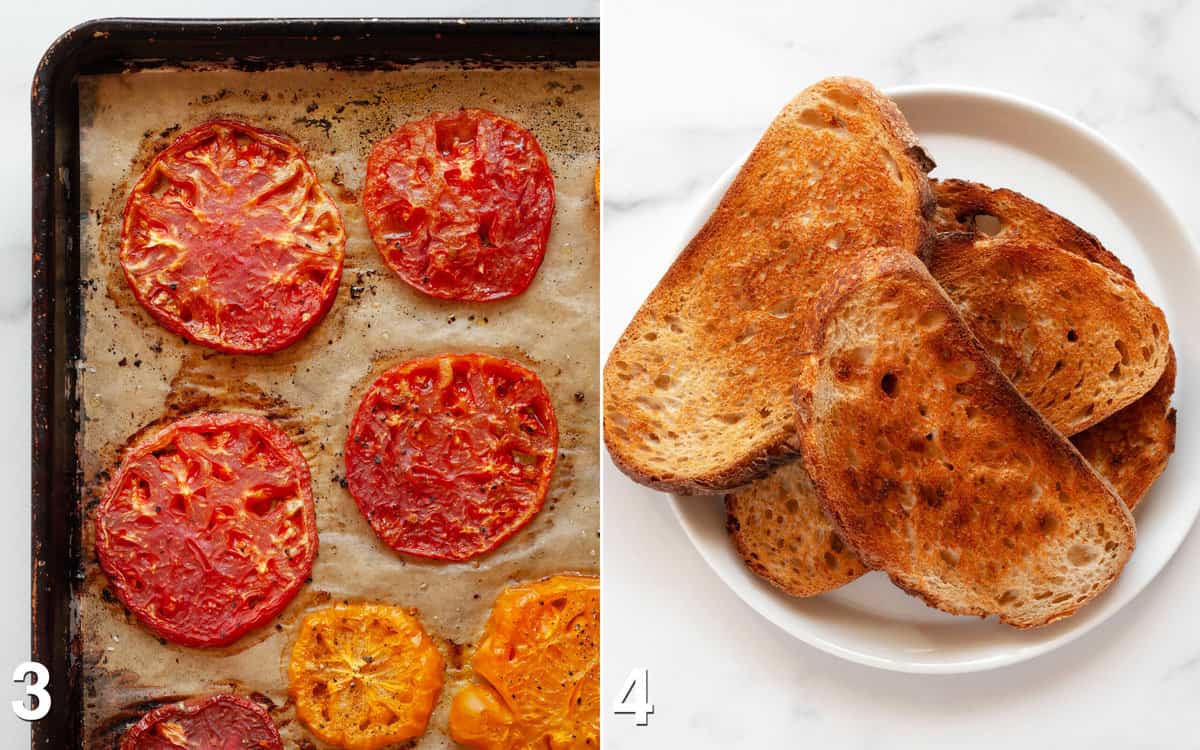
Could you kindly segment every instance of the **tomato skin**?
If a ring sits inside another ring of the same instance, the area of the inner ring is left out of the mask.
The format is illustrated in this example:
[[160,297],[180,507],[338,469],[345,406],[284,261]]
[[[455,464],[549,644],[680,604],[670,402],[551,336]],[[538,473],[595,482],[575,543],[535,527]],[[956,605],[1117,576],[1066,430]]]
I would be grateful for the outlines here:
[[[248,699],[232,694],[217,694],[165,705],[148,712],[125,733],[119,750],[262,750],[282,750],[282,741],[274,723],[265,709]],[[172,739],[186,741],[182,746]]]
[[169,423],[131,447],[107,488],[95,514],[95,545],[99,562],[115,595],[150,631],[171,642],[194,647],[225,646],[272,619],[290,602],[310,574],[319,544],[308,464],[287,435],[262,416],[237,413],[204,413]]
[[438,298],[471,301],[501,300],[521,294],[532,281],[544,257],[554,214],[554,184],[549,164],[534,135],[516,123],[487,110],[465,109],[452,113],[437,113],[405,124],[373,146],[368,162],[362,203],[374,244],[387,264],[406,282],[425,294]]
[[123,213],[120,261],[127,282],[138,302],[164,327],[178,335],[221,352],[257,354],[276,352],[296,342],[321,320],[333,304],[340,283],[346,235],[339,208],[327,195],[297,145],[278,134],[232,120],[213,120],[186,131],[156,156],[132,188]]
[[348,489],[377,535],[395,551],[445,561],[463,561],[490,551],[526,525],[543,507],[557,456],[558,428],[550,396],[535,373],[510,360],[484,354],[446,354],[402,363],[379,376],[365,393],[349,430],[345,452]]

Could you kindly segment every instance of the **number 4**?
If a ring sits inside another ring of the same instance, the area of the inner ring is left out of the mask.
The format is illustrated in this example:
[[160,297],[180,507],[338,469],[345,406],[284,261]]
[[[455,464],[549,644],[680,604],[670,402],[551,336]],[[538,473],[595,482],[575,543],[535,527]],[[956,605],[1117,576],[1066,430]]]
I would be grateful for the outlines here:
[[28,708],[22,699],[12,701],[12,709],[18,717],[27,722],[37,721],[45,717],[49,712],[51,705],[51,696],[46,690],[49,680],[49,673],[45,666],[36,662],[24,662],[13,671],[13,683],[25,683],[27,676],[33,674],[34,680],[26,685],[26,694],[31,700],[31,704]]
[[654,705],[649,702],[648,675],[648,668],[635,668],[628,676],[619,694],[613,703],[612,710],[614,714],[623,715],[633,715],[637,726],[646,726],[650,715],[654,713]]

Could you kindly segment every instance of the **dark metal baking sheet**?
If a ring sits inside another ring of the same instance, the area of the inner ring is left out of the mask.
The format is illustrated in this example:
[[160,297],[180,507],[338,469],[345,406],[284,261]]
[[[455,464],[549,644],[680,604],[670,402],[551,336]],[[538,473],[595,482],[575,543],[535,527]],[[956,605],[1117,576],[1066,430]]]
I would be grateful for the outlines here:
[[599,60],[598,20],[590,19],[428,19],[182,20],[111,19],[86,23],[67,32],[47,51],[36,73],[32,95],[33,153],[32,480],[32,657],[49,668],[53,711],[31,729],[33,748],[73,748],[81,745],[80,645],[75,628],[74,597],[83,577],[80,556],[80,488],[76,446],[80,413],[75,389],[81,325],[79,254],[79,121],[77,79],[82,74],[163,67],[216,67],[249,70],[315,63],[351,70],[387,69],[417,62],[450,61],[487,66],[535,62],[568,63]]

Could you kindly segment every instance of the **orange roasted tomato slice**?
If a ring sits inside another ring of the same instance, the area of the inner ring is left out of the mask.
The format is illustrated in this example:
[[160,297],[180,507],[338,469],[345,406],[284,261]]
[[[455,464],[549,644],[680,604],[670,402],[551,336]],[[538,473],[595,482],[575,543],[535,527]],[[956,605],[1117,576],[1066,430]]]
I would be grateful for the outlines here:
[[542,581],[510,587],[497,598],[482,639],[470,662],[479,680],[463,689],[453,698],[448,729],[455,742],[480,750],[526,750],[530,748],[553,748],[557,750],[594,750],[599,747],[599,580],[594,576],[560,575]]
[[148,628],[166,640],[189,646],[218,646],[230,644],[246,632],[271,620],[286,606],[309,576],[318,545],[310,472],[304,458],[285,433],[262,417],[239,413],[200,414],[166,425],[133,446],[109,484],[95,515],[95,544],[99,561],[117,598]]
[[230,694],[218,694],[165,705],[147,713],[125,733],[120,745],[120,750],[283,750],[282,741],[274,723],[266,711],[259,705],[245,698]]
[[403,363],[382,374],[365,393],[350,428],[345,451],[348,489],[378,536],[396,551],[435,559],[462,561],[491,550],[529,522],[543,506],[556,458],[558,443],[557,423],[550,397],[537,375],[512,361],[484,354],[448,354]]
[[372,239],[387,264],[407,283],[429,295],[445,299],[488,301],[517,296],[529,286],[543,260],[554,213],[554,184],[548,161],[533,135],[518,124],[490,111],[466,109],[451,113],[438,113],[407,123],[374,145],[368,161],[362,202]]
[[229,353],[264,353],[278,351],[299,339],[324,316],[334,301],[341,275],[346,234],[338,208],[322,188],[297,146],[283,136],[242,123],[222,120],[206,123],[186,132],[157,155],[133,187],[125,207],[119,260],[135,297],[159,323],[171,331],[203,345]]
[[339,605],[306,616],[292,650],[288,671],[289,693],[301,722],[320,740],[346,750],[374,750],[423,735],[443,684],[444,661],[440,652],[416,618],[398,607],[373,604]]

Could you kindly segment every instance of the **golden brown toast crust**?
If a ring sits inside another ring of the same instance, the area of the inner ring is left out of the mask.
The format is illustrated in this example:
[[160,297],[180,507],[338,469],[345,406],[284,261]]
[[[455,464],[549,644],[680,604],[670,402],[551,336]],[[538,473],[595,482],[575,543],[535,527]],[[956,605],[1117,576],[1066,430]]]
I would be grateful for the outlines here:
[[790,595],[803,597],[812,596],[837,588],[861,576],[866,570],[853,551],[848,548],[823,513],[816,499],[815,491],[800,461],[794,461],[777,469],[769,476],[726,496],[727,528],[738,553],[752,571]]
[[[1133,280],[1132,271],[1101,244],[1097,238],[1043,205],[1019,193],[1005,188],[994,189],[983,184],[956,179],[930,180],[936,196],[935,230],[938,234],[966,232],[980,239],[1018,239],[1036,244],[1050,245],[1093,261],[1126,278]],[[979,216],[989,216],[999,220],[998,232],[994,223],[979,221]]]
[[605,367],[605,440],[614,463],[636,481],[663,490],[686,494],[723,492],[749,482],[796,455],[790,390],[795,371],[789,355],[799,347],[803,321],[811,315],[811,302],[826,275],[865,248],[887,243],[924,257],[932,244],[933,197],[925,174],[932,166],[896,106],[868,83],[847,77],[819,81],[787,105],[771,124],[711,216],[660,281],[615,346]]
[[1137,400],[1155,385],[1167,363],[1169,345],[1166,318],[1133,281],[1083,257],[1049,245],[1039,245],[1023,239],[972,240],[968,235],[941,235],[930,260],[929,271],[963,313],[969,327],[1021,393],[1056,429],[1069,436],[1082,431]]
[[939,609],[958,614],[998,615],[1001,621],[1021,628],[1041,626],[1068,616],[1105,589],[1117,576],[1135,547],[1135,528],[1128,509],[1074,448],[1023,399],[972,334],[957,309],[920,262],[905,252],[883,250],[866,254],[834,275],[817,305],[820,315],[812,352],[802,358],[796,393],[798,430],[805,464],[827,516],[866,565],[886,571],[897,585]]
[[1088,462],[1109,481],[1131,509],[1138,505],[1156,479],[1160,476],[1175,448],[1176,412],[1170,405],[1175,383],[1176,365],[1174,351],[1170,350],[1168,364],[1155,386],[1137,401],[1091,428],[1072,437],[1072,442]]

